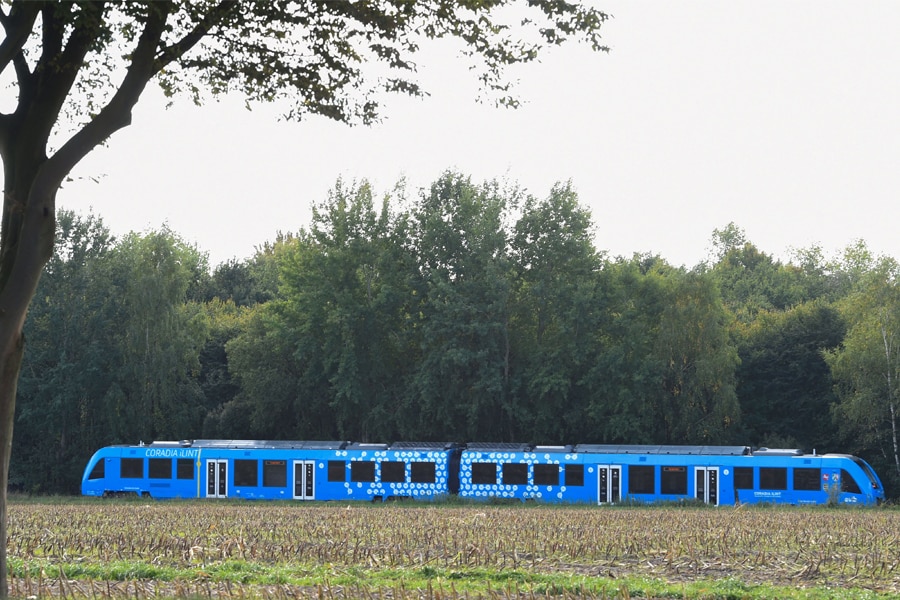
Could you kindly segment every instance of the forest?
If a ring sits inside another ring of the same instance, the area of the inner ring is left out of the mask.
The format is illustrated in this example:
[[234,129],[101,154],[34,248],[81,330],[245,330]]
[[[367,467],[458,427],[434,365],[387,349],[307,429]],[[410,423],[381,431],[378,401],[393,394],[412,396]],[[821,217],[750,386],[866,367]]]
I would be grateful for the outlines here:
[[115,237],[97,214],[58,213],[56,250],[44,273],[25,326],[27,345],[20,378],[10,475],[10,489],[32,494],[75,494],[88,457],[107,444],[202,438],[451,441],[562,443],[737,444],[858,454],[873,463],[893,497],[900,493],[895,404],[900,373],[900,266],[893,257],[874,255],[861,239],[830,258],[820,247],[794,249],[786,263],[756,247],[733,222],[711,232],[709,258],[693,267],[673,266],[659,255],[610,256],[596,245],[593,219],[571,184],[560,183],[541,198],[506,182],[478,182],[449,170],[425,190],[408,190],[402,183],[380,195],[365,181],[337,181],[327,198],[315,205],[310,225],[261,243],[252,257],[211,266],[205,253],[167,228]]

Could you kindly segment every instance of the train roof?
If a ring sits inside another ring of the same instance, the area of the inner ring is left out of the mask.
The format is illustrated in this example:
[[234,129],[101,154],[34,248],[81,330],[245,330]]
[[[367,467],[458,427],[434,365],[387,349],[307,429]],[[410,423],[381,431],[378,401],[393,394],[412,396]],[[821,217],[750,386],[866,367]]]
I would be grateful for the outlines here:
[[502,452],[523,452],[564,453],[569,453],[573,451],[573,445],[541,445],[517,443],[487,442],[462,444],[464,445],[460,446],[466,450],[470,450],[483,452],[487,451]]
[[530,444],[514,443],[469,443],[465,445],[465,450],[484,451],[507,452],[529,452],[532,447]]
[[450,450],[461,446],[454,442],[396,442],[391,444],[342,441],[314,441],[256,440],[224,440],[200,439],[198,440],[164,441],[156,441],[149,444],[140,445],[155,448],[200,448],[239,449],[306,449],[329,450]]
[[390,444],[384,443],[377,443],[355,442],[350,442],[344,449],[351,450],[387,450]]
[[461,445],[455,442],[395,442],[390,445],[390,450],[451,450],[460,447]]
[[558,453],[611,454],[680,455],[737,456],[745,455],[764,456],[806,456],[800,449],[763,448],[753,449],[749,446],[658,445],[587,444],[567,445],[539,445],[518,443],[478,442],[464,444],[453,442],[413,442],[373,443],[342,441],[312,440],[297,441],[283,440],[233,440],[200,439],[196,440],[160,441],[139,445],[156,448],[208,448],[231,449],[297,449],[320,450],[432,450],[448,451],[458,449],[485,452],[535,452]]
[[[293,441],[271,440],[194,440],[175,443],[183,447],[202,448],[249,449],[303,449],[336,450],[345,449],[349,443],[345,441]],[[154,442],[150,447],[171,446],[172,442]]]
[[803,456],[805,455],[803,451],[798,449],[770,448],[763,447],[756,449],[751,453],[755,456]]
[[752,452],[749,446],[704,446],[682,445],[615,445],[593,444],[579,444],[574,447],[574,452],[590,454],[635,454],[658,455],[704,455],[735,456],[748,455]]
[[572,445],[536,445],[531,447],[531,452],[544,452],[548,453],[552,452],[567,453],[572,453],[574,446]]

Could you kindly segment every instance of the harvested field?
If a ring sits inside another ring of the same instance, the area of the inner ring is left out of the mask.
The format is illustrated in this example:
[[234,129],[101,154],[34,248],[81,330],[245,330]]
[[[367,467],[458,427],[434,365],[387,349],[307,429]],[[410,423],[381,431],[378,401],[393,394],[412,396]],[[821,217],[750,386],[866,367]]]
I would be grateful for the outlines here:
[[42,596],[140,598],[164,596],[365,598],[386,597],[472,598],[479,597],[635,597],[678,593],[677,597],[773,597],[768,590],[808,590],[829,598],[829,590],[867,590],[875,596],[900,594],[900,511],[884,509],[672,508],[410,505],[369,505],[121,501],[37,503],[11,502],[8,545],[13,596]]

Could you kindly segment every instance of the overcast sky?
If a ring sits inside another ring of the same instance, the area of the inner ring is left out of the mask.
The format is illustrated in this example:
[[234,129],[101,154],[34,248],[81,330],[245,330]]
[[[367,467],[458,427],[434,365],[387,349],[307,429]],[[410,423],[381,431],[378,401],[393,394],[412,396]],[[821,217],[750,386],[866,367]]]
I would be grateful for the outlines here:
[[245,110],[239,98],[199,108],[184,100],[168,111],[157,91],[150,89],[136,109],[134,123],[81,163],[58,197],[59,207],[85,213],[92,208],[115,234],[158,228],[163,223],[208,254],[212,266],[233,257],[243,260],[278,231],[296,231],[309,224],[310,204],[324,199],[338,177],[371,180],[379,191],[387,191],[402,176],[414,190],[427,185],[449,168],[472,176],[476,182],[500,177],[520,184],[536,197],[546,196],[554,182],[570,180],[595,219],[596,246],[614,256],[653,251],[675,265],[693,266],[707,257],[711,232],[734,221],[760,249],[784,259],[790,249],[820,244],[829,257],[860,237],[876,252],[900,258],[896,200],[900,181],[900,2],[771,1],[685,2],[598,0],[596,5],[614,16],[604,27],[610,54],[593,53],[581,45],[561,49],[520,71],[519,94],[528,102],[516,111],[476,103],[476,79],[455,56],[440,53],[422,58],[421,79],[432,95],[425,99],[391,98],[382,125],[352,128],[317,117],[298,123],[278,122],[275,109]]

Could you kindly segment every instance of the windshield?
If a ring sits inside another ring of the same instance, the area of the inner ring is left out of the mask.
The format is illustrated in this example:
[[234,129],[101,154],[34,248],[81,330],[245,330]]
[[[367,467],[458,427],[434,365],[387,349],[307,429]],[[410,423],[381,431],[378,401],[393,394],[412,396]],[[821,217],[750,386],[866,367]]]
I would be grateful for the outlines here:
[[857,457],[852,457],[854,461],[860,466],[865,473],[869,480],[873,489],[881,489],[878,478],[875,474],[872,468],[863,460]]

